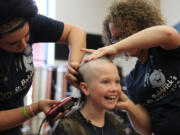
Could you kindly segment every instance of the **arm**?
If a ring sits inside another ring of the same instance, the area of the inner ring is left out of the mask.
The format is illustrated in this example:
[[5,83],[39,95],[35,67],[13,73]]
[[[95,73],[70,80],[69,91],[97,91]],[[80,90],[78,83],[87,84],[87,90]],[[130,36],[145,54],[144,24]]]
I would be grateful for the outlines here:
[[120,97],[120,101],[117,104],[117,108],[126,110],[127,113],[135,130],[143,135],[149,135],[153,134],[151,132],[151,122],[149,114],[146,109],[139,104],[137,104],[137,105],[132,102],[123,92]]
[[77,72],[76,70],[81,62],[84,56],[84,52],[80,51],[80,48],[85,48],[86,46],[86,32],[81,28],[77,26],[65,23],[64,25],[64,29],[61,38],[56,42],[59,43],[65,43],[69,45],[70,47],[69,64],[69,69],[68,67],[69,74],[67,76],[70,82],[72,82],[72,83],[76,81],[76,78],[73,76],[78,73]]
[[138,105],[134,105],[128,106],[130,107],[126,110],[133,126],[137,131],[138,132],[142,134],[143,135],[149,135],[153,134],[151,132],[151,128],[150,117],[147,111],[146,109],[145,111],[145,107],[144,109],[139,103]]
[[[21,124],[27,120],[29,119],[27,118],[23,115],[22,108],[23,107],[18,107],[20,108],[17,108],[9,110],[0,111],[0,120],[1,118],[0,127],[0,131],[15,127]],[[53,105],[59,103],[59,101],[55,100],[43,100],[41,101],[40,101],[36,103],[34,103],[25,107],[25,110],[28,115],[32,117],[34,116],[34,113],[36,115],[41,112],[44,112],[46,114],[52,106]],[[30,108],[31,105],[31,110]]]
[[161,25],[160,26],[156,26],[148,28],[136,33],[129,37],[115,44],[114,45],[118,51],[118,52],[127,51],[133,49],[137,49],[141,48],[142,49],[146,49],[159,46],[165,49],[170,50],[177,48],[180,44],[180,36],[178,32],[173,28],[169,26]]
[[146,49],[159,46],[165,49],[170,50],[177,48],[180,46],[180,34],[173,28],[169,26],[161,25],[160,26],[156,26],[145,29],[130,36],[122,40],[115,44],[101,48],[95,51],[96,50],[86,49],[82,49],[80,50],[88,53],[92,53],[91,55],[87,57],[87,60],[92,60],[90,59],[101,57],[105,55],[114,56],[118,53],[122,52],[126,52],[135,49]]

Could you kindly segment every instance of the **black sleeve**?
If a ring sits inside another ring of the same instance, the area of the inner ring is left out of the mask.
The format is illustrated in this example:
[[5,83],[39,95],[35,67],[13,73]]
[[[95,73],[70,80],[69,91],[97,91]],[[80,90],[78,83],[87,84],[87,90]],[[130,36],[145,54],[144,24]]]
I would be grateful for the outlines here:
[[30,38],[29,43],[33,43],[44,42],[55,42],[59,39],[63,32],[64,28],[64,23],[47,17],[39,14],[30,22]]
[[150,48],[152,49],[150,49],[152,53],[154,53],[158,55],[160,55],[164,58],[165,57],[173,56],[174,57],[175,55],[176,58],[180,58],[180,45],[178,48],[171,50],[167,50],[160,47]]

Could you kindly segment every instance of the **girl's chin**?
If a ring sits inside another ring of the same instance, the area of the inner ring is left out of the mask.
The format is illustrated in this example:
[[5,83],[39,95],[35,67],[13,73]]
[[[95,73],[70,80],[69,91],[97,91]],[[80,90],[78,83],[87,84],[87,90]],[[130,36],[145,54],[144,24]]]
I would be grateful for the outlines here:
[[115,108],[115,105],[110,105],[112,106],[106,106],[106,108],[107,110],[111,110]]

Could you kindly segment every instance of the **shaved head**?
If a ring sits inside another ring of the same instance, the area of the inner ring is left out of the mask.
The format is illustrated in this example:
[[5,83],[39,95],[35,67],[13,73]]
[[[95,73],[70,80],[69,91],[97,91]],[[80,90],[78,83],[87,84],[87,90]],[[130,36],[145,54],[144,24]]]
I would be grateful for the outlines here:
[[94,76],[96,72],[96,68],[98,65],[107,64],[113,64],[109,59],[105,57],[102,57],[97,59],[84,63],[81,64],[78,70],[80,78],[80,82],[85,82],[89,83],[93,80],[91,79],[94,79]]

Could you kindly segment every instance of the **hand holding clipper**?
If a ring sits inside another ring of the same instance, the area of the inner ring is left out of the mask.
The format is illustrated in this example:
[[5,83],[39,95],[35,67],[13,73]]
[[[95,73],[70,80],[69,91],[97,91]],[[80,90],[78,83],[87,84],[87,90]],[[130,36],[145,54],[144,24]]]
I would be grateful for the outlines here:
[[[76,103],[78,99],[71,96],[72,97],[67,97],[61,100],[59,104],[54,105],[46,115],[46,117],[49,121],[49,119],[54,119],[61,111],[63,115],[63,113],[67,110],[70,110]],[[61,116],[63,116],[62,114]]]

